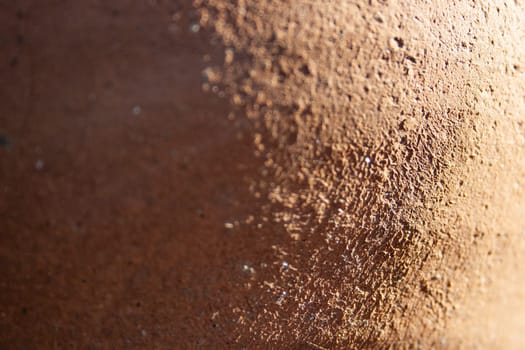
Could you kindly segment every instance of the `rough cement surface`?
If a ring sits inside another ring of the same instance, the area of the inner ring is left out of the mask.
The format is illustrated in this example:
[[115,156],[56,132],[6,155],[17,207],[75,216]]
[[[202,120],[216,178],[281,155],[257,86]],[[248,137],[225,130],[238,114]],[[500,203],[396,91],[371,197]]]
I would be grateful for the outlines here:
[[[245,110],[255,129],[255,154],[265,160],[265,167],[254,185],[254,194],[267,196],[272,219],[285,227],[290,240],[275,247],[275,263],[284,262],[269,280],[257,279],[255,291],[265,302],[239,308],[239,341],[254,340],[284,345],[303,341],[313,346],[326,347],[464,347],[500,344],[507,335],[485,327],[480,319],[496,319],[505,315],[481,310],[484,298],[494,292],[493,274],[523,246],[524,212],[523,180],[524,170],[524,47],[523,6],[516,2],[457,2],[273,1],[213,1],[201,2],[201,23],[216,32],[225,47],[223,66],[210,67],[203,72],[208,84],[221,86],[241,112]],[[520,276],[511,287],[520,290],[524,280]]]

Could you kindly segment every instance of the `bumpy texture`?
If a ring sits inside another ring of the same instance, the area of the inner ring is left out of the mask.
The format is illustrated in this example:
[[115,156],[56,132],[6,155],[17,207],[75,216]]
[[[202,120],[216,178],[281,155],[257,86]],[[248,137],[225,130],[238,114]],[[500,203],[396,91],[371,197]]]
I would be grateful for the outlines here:
[[[228,96],[254,128],[254,154],[265,160],[259,178],[253,178],[252,191],[255,197],[269,199],[263,207],[265,222],[253,217],[246,225],[262,225],[268,221],[285,228],[288,237],[273,245],[275,254],[256,263],[270,269],[262,275],[246,265],[252,281],[243,286],[249,302],[230,305],[237,320],[236,341],[241,344],[308,345],[314,348],[444,347],[451,348],[512,343],[484,318],[496,321],[503,315],[494,300],[500,287],[495,271],[500,271],[504,284],[523,273],[516,260],[523,249],[525,165],[525,106],[523,5],[516,1],[481,2],[371,1],[244,1],[211,0],[194,2],[201,14],[201,25],[213,31],[225,49],[223,62],[203,70],[203,87]],[[512,287],[524,281],[518,276]]]

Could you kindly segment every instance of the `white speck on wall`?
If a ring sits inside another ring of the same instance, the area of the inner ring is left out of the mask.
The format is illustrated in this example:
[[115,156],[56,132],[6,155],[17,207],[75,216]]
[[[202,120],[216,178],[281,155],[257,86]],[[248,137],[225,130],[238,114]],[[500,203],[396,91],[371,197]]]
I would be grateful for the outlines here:
[[36,170],[42,170],[44,168],[45,164],[45,163],[42,159],[39,159],[35,162],[34,166]]
[[190,27],[190,31],[193,33],[198,33],[200,30],[200,25],[197,23],[193,23]]
[[136,116],[140,115],[142,111],[141,107],[137,105],[132,108],[132,114]]
[[246,273],[253,274],[251,275],[255,274],[255,269],[252,267],[246,264],[245,263],[242,267],[242,271]]

